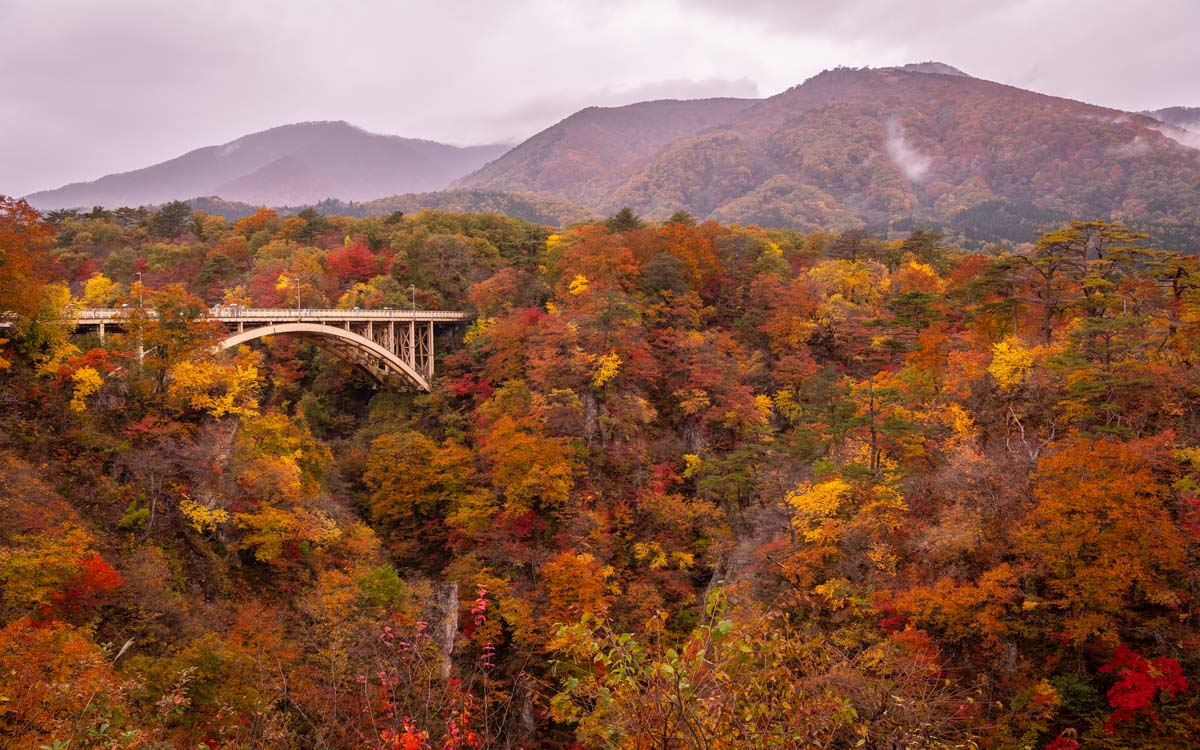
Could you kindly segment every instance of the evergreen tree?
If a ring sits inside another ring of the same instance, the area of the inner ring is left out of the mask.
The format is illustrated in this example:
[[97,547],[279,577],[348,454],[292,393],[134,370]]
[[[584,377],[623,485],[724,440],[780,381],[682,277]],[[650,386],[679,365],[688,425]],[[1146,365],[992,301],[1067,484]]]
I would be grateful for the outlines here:
[[627,206],[621,209],[604,223],[611,230],[617,232],[625,232],[640,228],[643,226],[641,219]]
[[153,217],[150,222],[150,229],[154,234],[164,237],[176,237],[183,233],[185,226],[192,213],[191,207],[183,201],[171,201],[163,206]]

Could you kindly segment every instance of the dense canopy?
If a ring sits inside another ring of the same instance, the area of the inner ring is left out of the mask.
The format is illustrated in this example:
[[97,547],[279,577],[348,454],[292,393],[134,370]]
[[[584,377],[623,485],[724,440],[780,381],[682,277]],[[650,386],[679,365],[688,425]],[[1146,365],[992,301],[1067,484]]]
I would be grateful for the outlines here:
[[[0,286],[14,318],[0,366],[0,732],[14,748],[257,747],[969,748],[1192,747],[1199,735],[1197,569],[1200,546],[1200,268],[1196,259],[1111,222],[1070,222],[1031,243],[964,252],[929,230],[886,241],[864,232],[795,232],[698,222],[684,211],[656,224],[628,212],[558,230],[497,215],[424,212],[368,218],[263,210],[234,222],[189,208],[37,213],[8,198],[0,205]],[[197,320],[208,304],[288,305],[298,291],[305,307],[418,306],[471,311],[474,323],[446,333],[433,393],[380,391],[352,367],[284,336],[226,355],[212,354],[213,331]],[[58,320],[69,304],[131,307],[126,331],[105,338],[73,334]]]

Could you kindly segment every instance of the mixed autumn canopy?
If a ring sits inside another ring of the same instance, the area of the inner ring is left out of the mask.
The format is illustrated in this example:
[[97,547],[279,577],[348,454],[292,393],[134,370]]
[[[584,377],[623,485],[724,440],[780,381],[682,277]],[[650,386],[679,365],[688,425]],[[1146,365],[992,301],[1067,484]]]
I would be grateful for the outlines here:
[[[1071,222],[1031,243],[966,253],[928,230],[885,241],[863,232],[799,232],[697,222],[685,213],[651,224],[628,212],[559,230],[497,215],[428,212],[361,218],[264,210],[235,222],[184,207],[38,214],[18,200],[0,201],[0,306],[10,313],[0,373],[0,732],[14,748],[259,747],[970,748],[1193,747],[1199,735],[1197,581],[1200,528],[1200,261],[1115,223]],[[299,294],[305,307],[408,307],[469,310],[475,322],[445,334],[432,394],[375,390],[367,377],[308,344],[282,337],[220,356],[201,314],[213,304],[286,306]],[[75,336],[61,320],[68,306],[120,307],[134,310],[123,332]]]

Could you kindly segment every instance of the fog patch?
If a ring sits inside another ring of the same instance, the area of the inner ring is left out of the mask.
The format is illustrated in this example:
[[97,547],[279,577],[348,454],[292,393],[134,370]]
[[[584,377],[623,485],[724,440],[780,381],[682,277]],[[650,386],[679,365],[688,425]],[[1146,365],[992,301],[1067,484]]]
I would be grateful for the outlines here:
[[760,95],[757,82],[745,77],[735,79],[714,78],[696,79],[680,78],[654,81],[630,87],[605,87],[589,91],[569,90],[558,90],[528,99],[509,109],[483,115],[481,121],[494,136],[515,142],[519,142],[586,107],[618,107],[642,102],[667,99],[688,100],[721,98],[757,99]]
[[893,162],[910,182],[919,183],[927,176],[933,164],[933,159],[921,153],[908,142],[903,129],[896,117],[891,117],[886,124],[886,137],[885,148],[887,153]]
[[1118,146],[1108,148],[1106,151],[1109,155],[1119,159],[1134,158],[1144,155],[1150,151],[1151,147],[1149,143],[1139,135],[1128,143]]
[[1119,113],[1110,115],[1106,114],[1097,114],[1089,113],[1082,115],[1083,119],[1090,120],[1112,125],[1123,125],[1128,123],[1132,120],[1129,115],[1124,113]]
[[1152,129],[1160,133],[1166,137],[1182,145],[1195,149],[1200,150],[1200,132],[1172,126],[1167,124],[1159,126],[1148,126]]

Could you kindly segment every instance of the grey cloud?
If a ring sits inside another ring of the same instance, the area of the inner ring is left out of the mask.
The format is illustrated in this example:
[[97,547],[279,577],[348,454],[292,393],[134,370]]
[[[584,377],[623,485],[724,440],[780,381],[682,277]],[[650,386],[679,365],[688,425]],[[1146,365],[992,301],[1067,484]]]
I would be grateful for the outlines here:
[[728,79],[711,78],[702,80],[680,79],[656,81],[628,88],[602,88],[590,92],[564,91],[532,97],[509,110],[487,118],[486,123],[493,132],[503,134],[502,138],[511,142],[520,141],[579,110],[589,106],[614,107],[645,101],[664,99],[696,99],[725,97],[736,98],[758,98],[760,94],[757,84],[748,78]]
[[[834,40],[892,58],[892,64],[929,60],[945,62],[980,77],[1061,96],[1133,111],[1169,106],[1200,105],[1200,49],[1194,30],[1200,27],[1200,3],[1195,0],[1155,0],[1151,3],[1134,3],[1121,0],[911,0],[900,2],[885,0],[696,0],[688,6],[710,16],[754,27],[764,33],[787,34],[802,39]],[[856,65],[863,62],[842,60],[829,63]]]
[[948,29],[1002,13],[1029,0],[994,0],[990,2],[921,0],[898,2],[893,0],[763,0],[698,0],[691,6],[722,16],[736,18],[763,26],[816,35],[829,34],[875,39],[881,37],[892,39],[936,29],[943,33]]
[[421,0],[249,0],[203,3],[181,0],[0,0],[0,192],[19,194],[143,166],[287,122],[345,119],[369,130],[460,144],[519,140],[584,106],[624,104],[643,99],[754,95],[782,90],[826,68],[941,60],[976,76],[1129,110],[1200,104],[1200,50],[1192,31],[1200,25],[1200,1],[1156,0],[1152,10],[1124,0],[907,0],[694,0],[601,0],[587,3],[562,0],[456,0],[450,4]]

